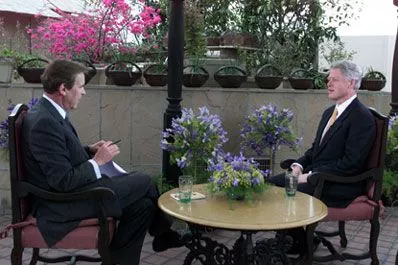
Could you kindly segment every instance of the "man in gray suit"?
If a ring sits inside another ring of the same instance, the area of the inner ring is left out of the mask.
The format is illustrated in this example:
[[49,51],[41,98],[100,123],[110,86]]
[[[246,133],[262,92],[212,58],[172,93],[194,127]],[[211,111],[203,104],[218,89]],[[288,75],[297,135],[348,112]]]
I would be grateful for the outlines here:
[[[323,172],[341,176],[350,176],[358,174],[364,170],[365,163],[376,136],[376,128],[374,119],[368,108],[359,101],[357,97],[357,91],[360,86],[362,75],[360,67],[353,63],[348,61],[341,61],[332,65],[328,77],[328,98],[336,103],[324,111],[316,133],[315,139],[311,147],[299,158],[291,165],[291,170],[298,175],[299,182],[298,190],[309,194],[313,194],[314,188],[308,181],[311,172]],[[349,184],[325,183],[321,199],[328,207],[345,207],[349,204],[357,197],[365,192],[365,182]],[[270,182],[280,186],[284,186],[284,173],[270,178]],[[305,234],[300,233],[302,237]]]
[[[119,219],[118,227],[111,243],[111,257],[113,263],[126,265],[139,264],[141,250],[144,238],[148,229],[150,234],[155,236],[153,243],[153,250],[162,251],[168,248],[182,246],[178,234],[170,230],[170,225],[157,206],[158,193],[149,176],[138,172],[134,172],[110,178],[100,173],[100,167],[113,159],[120,152],[118,146],[110,141],[103,140],[88,146],[82,146],[74,128],[68,119],[68,111],[76,109],[82,96],[86,94],[84,86],[87,68],[75,62],[64,60],[54,60],[45,70],[41,78],[44,90],[44,94],[37,105],[30,109],[23,123],[23,149],[28,181],[48,191],[63,192],[69,192],[98,186],[111,188],[117,194],[117,199],[105,201],[108,216],[113,216]],[[37,219],[38,227],[48,245],[52,246],[78,225],[80,220],[95,216],[95,207],[94,202],[89,200],[64,203],[46,201],[34,197],[33,206],[33,214]]]

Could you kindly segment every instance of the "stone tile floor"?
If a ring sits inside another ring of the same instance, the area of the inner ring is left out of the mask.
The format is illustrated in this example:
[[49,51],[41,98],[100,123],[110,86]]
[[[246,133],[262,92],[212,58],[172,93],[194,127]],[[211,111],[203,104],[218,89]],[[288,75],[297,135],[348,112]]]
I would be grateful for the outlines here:
[[[385,218],[380,220],[381,225],[380,236],[378,242],[378,255],[381,265],[394,265],[396,256],[398,249],[398,207],[388,208]],[[161,253],[154,253],[151,246],[152,238],[147,235],[142,251],[140,265],[178,265],[182,264],[187,253],[187,249],[183,247],[166,251]],[[367,248],[370,227],[369,222],[348,222],[346,225],[346,231],[348,239],[348,243],[347,250],[354,251],[359,251]],[[238,236],[237,232],[226,231],[222,230],[216,230],[208,233],[212,238],[228,246],[232,246]],[[12,245],[12,236],[0,241],[0,265],[10,265],[10,256]],[[346,260],[342,262],[338,261],[322,263],[326,265],[338,265],[342,264],[357,265],[361,265],[370,264],[370,259],[359,261]],[[51,251],[46,251],[50,255],[54,255],[60,253],[83,253],[87,254],[96,253],[93,251],[61,250]],[[11,218],[10,214],[0,215],[0,228],[9,223]],[[257,233],[253,241],[262,238],[269,238],[274,236],[274,232]],[[31,251],[30,249],[26,249],[23,258],[23,265],[29,264]],[[324,230],[331,229],[337,226],[333,223],[321,223],[319,227]],[[317,255],[325,253],[326,249],[321,245],[316,252]],[[85,265],[94,263],[79,262],[78,265]],[[337,239],[333,242],[338,243]],[[321,264],[315,262],[312,264]],[[39,265],[44,264],[39,262]]]

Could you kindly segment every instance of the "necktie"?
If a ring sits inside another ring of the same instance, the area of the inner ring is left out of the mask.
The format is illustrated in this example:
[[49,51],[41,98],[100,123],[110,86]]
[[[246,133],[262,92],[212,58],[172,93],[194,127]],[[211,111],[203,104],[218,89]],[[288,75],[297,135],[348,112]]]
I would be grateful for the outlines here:
[[66,124],[70,127],[74,134],[77,136],[77,133],[75,129],[71,123],[69,119],[68,114],[65,118],[65,120]]
[[324,138],[324,136],[329,129],[334,123],[338,115],[338,111],[337,108],[335,108],[324,130],[322,135],[320,143],[321,141],[322,143],[322,139]]

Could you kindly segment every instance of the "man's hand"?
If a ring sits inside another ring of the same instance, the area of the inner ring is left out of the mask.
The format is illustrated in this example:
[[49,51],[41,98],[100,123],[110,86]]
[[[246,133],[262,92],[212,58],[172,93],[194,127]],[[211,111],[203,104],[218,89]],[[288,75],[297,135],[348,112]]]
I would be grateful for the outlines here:
[[305,173],[307,174],[302,174],[298,175],[298,183],[307,183],[308,175],[309,177],[310,173]]
[[296,175],[300,175],[302,174],[302,170],[300,166],[296,164],[294,164],[292,166],[291,165],[292,173]]
[[100,141],[91,145],[88,145],[89,150],[90,154],[95,155],[100,147],[106,142],[103,140]]
[[104,143],[99,146],[98,147],[96,152],[93,158],[93,160],[97,162],[98,165],[102,165],[105,164],[113,159],[113,157],[114,157],[120,153],[119,149],[117,145],[112,143],[112,141],[104,141]]

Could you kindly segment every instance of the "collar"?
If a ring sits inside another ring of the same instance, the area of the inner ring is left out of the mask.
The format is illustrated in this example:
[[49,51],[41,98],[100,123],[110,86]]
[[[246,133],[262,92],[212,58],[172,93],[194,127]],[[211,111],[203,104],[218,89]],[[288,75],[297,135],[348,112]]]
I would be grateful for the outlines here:
[[44,93],[42,97],[49,101],[55,108],[59,113],[64,120],[66,117],[66,111],[60,106],[45,94]]
[[336,118],[340,117],[341,115],[345,110],[352,102],[356,97],[357,99],[357,95],[356,94],[354,95],[342,103],[340,104],[336,104],[336,108],[338,112],[338,114]]

